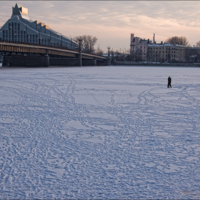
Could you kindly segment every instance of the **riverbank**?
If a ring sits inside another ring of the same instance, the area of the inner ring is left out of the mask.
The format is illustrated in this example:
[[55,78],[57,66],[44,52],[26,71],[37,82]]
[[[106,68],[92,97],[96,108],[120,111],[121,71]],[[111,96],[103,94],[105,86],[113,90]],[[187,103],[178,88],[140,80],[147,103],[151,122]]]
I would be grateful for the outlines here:
[[167,63],[151,62],[142,62],[126,61],[114,61],[113,65],[125,65],[140,66],[154,66],[161,67],[159,66],[174,67],[200,67],[200,63]]
[[[168,64],[160,63],[146,63],[132,62],[120,61],[116,61],[111,65],[116,66],[131,66],[138,67],[136,66],[151,67],[193,67],[198,68],[200,67],[200,63],[172,63]],[[3,68],[44,68],[42,67],[2,67],[2,63],[0,63],[0,67]],[[77,66],[50,66],[50,68],[54,68],[56,67],[60,68],[67,67],[79,67]],[[86,65],[85,67],[87,67]]]

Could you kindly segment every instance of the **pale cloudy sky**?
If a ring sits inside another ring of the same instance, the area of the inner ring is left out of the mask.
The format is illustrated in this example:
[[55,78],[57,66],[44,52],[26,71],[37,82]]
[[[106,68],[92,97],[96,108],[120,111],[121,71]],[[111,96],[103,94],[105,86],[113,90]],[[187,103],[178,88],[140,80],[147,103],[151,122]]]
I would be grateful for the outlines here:
[[80,35],[87,34],[98,37],[98,45],[105,51],[108,45],[114,50],[129,49],[130,41],[130,33],[134,33],[137,37],[152,39],[154,32],[156,35],[156,42],[165,41],[168,37],[175,36],[185,36],[188,38],[190,45],[195,45],[200,39],[200,1],[105,1],[93,1],[88,1],[8,1],[1,1],[0,11],[1,15],[0,20],[0,26],[2,26],[10,17],[12,13],[12,8],[17,2],[29,9],[29,17],[33,20],[39,20],[47,24],[53,29],[65,35],[74,37]]

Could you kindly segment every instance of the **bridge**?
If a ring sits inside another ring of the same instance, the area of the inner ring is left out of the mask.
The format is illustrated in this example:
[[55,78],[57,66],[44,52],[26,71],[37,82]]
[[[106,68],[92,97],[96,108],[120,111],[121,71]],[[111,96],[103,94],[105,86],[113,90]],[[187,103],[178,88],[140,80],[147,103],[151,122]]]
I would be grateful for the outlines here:
[[5,42],[0,42],[0,51],[3,56],[3,66],[15,66],[34,67],[38,67],[61,66],[89,66],[104,65],[108,65],[109,63],[109,59],[105,57],[93,54],[83,53],[80,47],[78,51],[66,49],[59,47],[44,46],[40,45],[28,44],[19,43]]

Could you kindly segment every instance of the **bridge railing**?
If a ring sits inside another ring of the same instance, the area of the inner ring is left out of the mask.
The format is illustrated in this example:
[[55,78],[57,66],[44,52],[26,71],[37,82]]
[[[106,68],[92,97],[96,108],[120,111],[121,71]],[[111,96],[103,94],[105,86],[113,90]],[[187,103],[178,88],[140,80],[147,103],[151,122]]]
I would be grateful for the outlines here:
[[[20,42],[20,44],[29,45],[37,46],[46,47],[52,47],[61,49],[66,50],[72,50],[77,52],[79,51],[78,48],[72,49],[59,45],[54,46],[49,44],[50,45],[46,44],[47,45],[41,44],[43,45],[39,44],[24,42]],[[13,43],[18,43],[19,45],[19,42],[7,40],[4,40],[0,38],[0,42]],[[87,52],[83,50],[81,51],[84,53],[95,55],[96,55],[98,54],[92,53]]]
[[28,45],[40,46],[47,47],[53,47],[62,49],[71,50],[78,51],[78,49],[77,48],[73,49],[69,48],[59,45],[54,46],[49,44],[44,44],[46,45],[42,44],[38,44],[25,42],[19,42],[7,40],[4,39],[4,40],[0,38],[0,42],[13,43],[18,43]]

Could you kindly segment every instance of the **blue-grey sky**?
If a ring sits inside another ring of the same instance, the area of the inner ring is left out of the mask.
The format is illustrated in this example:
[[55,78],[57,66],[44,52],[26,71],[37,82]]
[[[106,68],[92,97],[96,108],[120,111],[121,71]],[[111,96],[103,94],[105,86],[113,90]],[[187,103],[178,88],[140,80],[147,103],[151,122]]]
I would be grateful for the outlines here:
[[1,15],[0,20],[0,26],[2,26],[10,17],[12,13],[12,8],[17,2],[29,9],[29,16],[31,20],[38,20],[43,22],[48,25],[53,29],[65,35],[74,37],[80,35],[87,34],[98,37],[97,44],[105,51],[108,45],[115,50],[125,49],[128,50],[130,43],[130,33],[134,33],[137,37],[153,39],[152,38],[155,32],[157,42],[164,41],[169,37],[174,36],[185,36],[188,38],[190,45],[195,45],[200,39],[200,2],[198,1],[16,1],[1,1],[0,11]]

